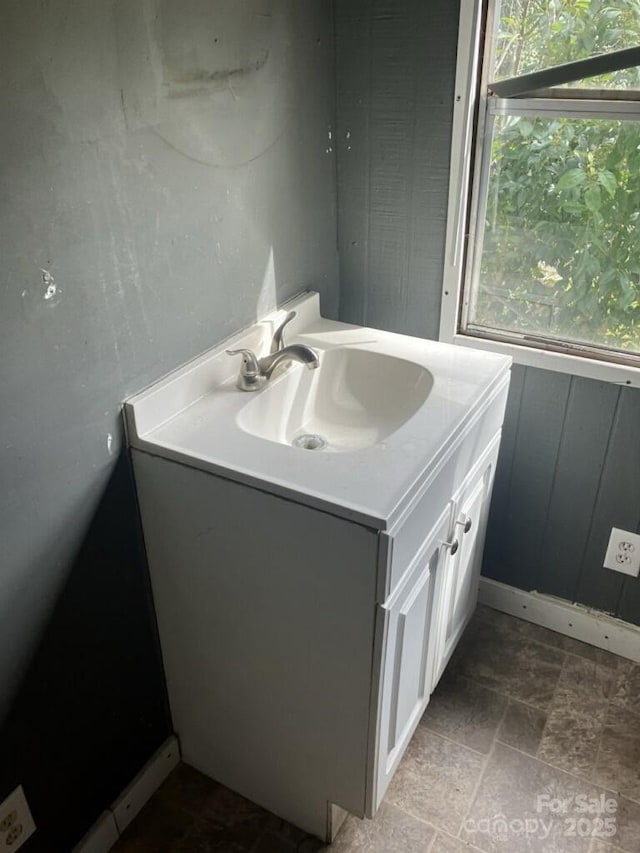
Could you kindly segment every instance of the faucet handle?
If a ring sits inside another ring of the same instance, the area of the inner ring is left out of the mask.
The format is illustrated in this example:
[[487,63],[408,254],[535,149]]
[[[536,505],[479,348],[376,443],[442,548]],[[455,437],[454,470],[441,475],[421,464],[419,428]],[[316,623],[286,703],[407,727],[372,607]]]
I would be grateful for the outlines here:
[[237,386],[240,390],[249,391],[258,390],[266,380],[260,369],[257,357],[253,351],[249,349],[238,349],[236,350],[226,350],[225,353],[231,356],[238,355],[242,356],[240,371],[237,382]]
[[224,351],[230,356],[239,355],[243,356],[241,369],[245,372],[252,373],[259,373],[259,368],[257,357],[253,351],[249,349],[236,349],[238,350],[229,349]]
[[275,331],[273,337],[270,350],[270,354],[274,354],[284,348],[284,329],[288,323],[289,323],[297,316],[297,312],[294,310],[290,310],[287,314],[282,322]]

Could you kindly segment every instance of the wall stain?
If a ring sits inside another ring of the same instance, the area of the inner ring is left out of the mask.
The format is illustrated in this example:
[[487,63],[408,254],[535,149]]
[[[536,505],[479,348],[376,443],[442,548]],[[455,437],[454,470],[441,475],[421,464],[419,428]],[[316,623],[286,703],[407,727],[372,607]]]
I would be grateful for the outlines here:
[[58,292],[58,288],[55,282],[55,278],[48,270],[41,268],[42,278],[43,283],[47,286],[44,295],[44,299],[48,301],[54,298]]
[[208,89],[211,84],[230,86],[232,80],[243,78],[261,70],[268,60],[270,52],[267,48],[258,59],[237,68],[213,70],[197,69],[188,73],[173,76],[168,84],[169,88],[168,94],[170,98],[179,98],[188,97],[199,94]]

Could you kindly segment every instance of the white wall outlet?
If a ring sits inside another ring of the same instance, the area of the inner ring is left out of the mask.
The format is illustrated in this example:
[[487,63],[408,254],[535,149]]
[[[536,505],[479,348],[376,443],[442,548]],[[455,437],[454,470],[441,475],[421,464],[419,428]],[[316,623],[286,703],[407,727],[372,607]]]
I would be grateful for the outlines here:
[[636,577],[640,575],[640,535],[614,528],[612,530],[604,561],[603,567]]
[[24,794],[22,786],[18,786],[0,806],[0,851],[17,851],[35,831],[36,827]]

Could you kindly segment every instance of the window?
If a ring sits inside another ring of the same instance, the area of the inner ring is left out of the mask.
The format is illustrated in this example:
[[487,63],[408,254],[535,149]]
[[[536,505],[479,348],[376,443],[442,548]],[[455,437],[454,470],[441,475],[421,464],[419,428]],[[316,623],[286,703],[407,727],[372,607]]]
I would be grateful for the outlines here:
[[[442,338],[512,351],[518,361],[640,385],[640,0],[490,0],[485,18],[478,3],[462,0],[446,270],[443,300]],[[482,73],[478,84],[481,21],[487,22]],[[476,149],[471,176],[471,147]]]

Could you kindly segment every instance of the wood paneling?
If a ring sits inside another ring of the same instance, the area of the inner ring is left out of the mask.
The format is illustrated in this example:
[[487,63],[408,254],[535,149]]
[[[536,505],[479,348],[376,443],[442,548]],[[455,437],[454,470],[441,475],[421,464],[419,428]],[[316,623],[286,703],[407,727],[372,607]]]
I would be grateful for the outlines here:
[[[502,556],[503,531],[507,511],[514,449],[518,428],[525,372],[524,368],[516,365],[512,369],[512,373],[499,456],[496,471],[485,549],[485,557],[495,568],[498,576],[504,563]],[[497,581],[502,579],[496,575]]]
[[443,264],[451,125],[458,5],[440,0],[433,3],[355,0],[336,4],[337,36],[337,118],[336,135],[339,188],[339,239],[341,278],[341,317],[346,320],[427,337],[438,336],[441,273]]
[[543,371],[526,371],[524,381],[517,435],[514,444],[507,506],[501,533],[503,542],[502,555],[504,565],[508,566],[511,582],[518,587],[528,586],[540,571],[540,554],[547,509],[553,485],[560,438],[564,422],[565,406],[568,396],[571,379],[568,375]]
[[636,531],[640,520],[640,391],[605,383],[529,368],[515,369],[505,424],[505,435],[498,468],[483,573],[490,577],[526,590],[537,590],[606,611],[640,625],[640,581],[603,568],[602,564],[611,526]]
[[[621,389],[619,400],[610,434],[601,481],[594,501],[593,516],[580,578],[576,590],[576,599],[586,604],[613,612],[617,610],[626,576],[602,568],[602,562],[612,526],[628,530],[635,531],[640,519],[640,393],[637,389]],[[633,621],[640,623],[640,612],[626,615]],[[590,460],[584,459],[584,464],[590,464]],[[636,587],[639,582],[636,578],[633,583]]]
[[567,599],[574,599],[593,516],[594,502],[601,476],[619,392],[618,386],[575,377],[572,381],[554,476],[554,485],[548,507],[540,563],[540,590]]

